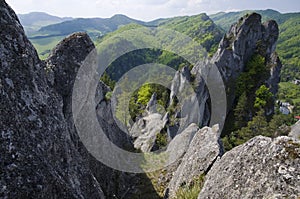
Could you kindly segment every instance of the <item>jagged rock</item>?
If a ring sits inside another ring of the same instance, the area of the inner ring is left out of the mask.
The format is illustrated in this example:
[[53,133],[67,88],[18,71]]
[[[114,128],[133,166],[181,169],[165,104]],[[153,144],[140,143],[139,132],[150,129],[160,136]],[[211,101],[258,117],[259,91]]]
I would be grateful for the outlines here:
[[[202,117],[201,113],[205,111],[198,110],[202,108],[197,99],[195,94],[196,94],[193,90],[191,83],[191,74],[188,66],[185,66],[180,70],[176,72],[175,76],[172,81],[171,87],[170,100],[170,106],[173,106],[174,100],[176,96],[181,106],[180,109],[177,105],[174,116],[177,122],[175,126],[176,132],[180,133],[192,123],[196,123],[202,126]],[[173,137],[177,134],[175,134],[170,137]],[[205,84],[202,85],[205,86]],[[205,96],[202,97],[205,98]],[[174,127],[169,127],[172,128]]]
[[176,193],[180,187],[185,186],[189,186],[198,178],[203,174],[207,172],[216,160],[222,153],[222,148],[219,143],[219,138],[220,134],[218,125],[216,125],[211,128],[207,127],[203,128],[198,131],[193,138],[183,158],[181,163],[177,169],[174,173],[168,187],[169,189],[169,194],[170,198],[175,198]]
[[143,152],[149,152],[155,148],[155,142],[157,135],[157,134],[161,132],[161,130],[165,128],[169,119],[169,114],[167,113],[163,116],[159,113],[157,111],[157,106],[156,93],[153,93],[153,94],[146,107],[146,110],[143,117],[137,120],[132,126],[129,133],[131,137],[135,140],[134,143],[134,148],[139,149]]
[[184,90],[191,79],[191,76],[190,71],[188,66],[186,66],[181,69],[182,70],[177,71],[173,80],[172,81],[170,97],[171,100],[170,103],[171,105],[174,98],[176,95]]
[[300,139],[300,121],[299,121],[291,127],[291,133],[290,131],[289,136],[295,138],[296,139]]
[[163,124],[164,124],[162,116],[158,113],[154,113],[149,115],[142,118],[135,123],[132,128],[130,134],[135,139],[134,143],[134,147],[137,149],[141,149],[142,152],[150,152],[153,147],[154,146],[157,134],[164,128]]
[[24,31],[14,11],[8,6],[4,0],[0,0],[0,61],[1,65],[0,70],[0,91],[1,95],[0,100],[0,110],[1,108],[0,121],[1,136],[0,139],[1,166],[0,195],[4,198],[104,198],[102,191],[99,184],[93,175],[72,141],[70,132],[65,118],[63,112],[63,99],[52,87],[48,85],[44,63],[40,61],[34,48],[25,36]]
[[[227,102],[220,102],[224,107],[227,103],[227,112],[231,110],[236,98],[235,93],[235,82],[242,72],[244,72],[246,64],[255,53],[259,53],[266,58],[266,67],[270,69],[270,75],[264,80],[273,94],[277,94],[279,79],[280,81],[280,71],[282,66],[278,56],[275,52],[276,44],[279,34],[278,24],[274,21],[269,21],[264,24],[261,23],[261,15],[254,13],[240,19],[238,23],[234,24],[228,32],[223,38],[220,43],[217,51],[214,55],[211,60],[203,60],[198,62],[193,68],[191,72],[194,78],[193,85],[197,98],[193,96],[187,97],[187,101],[182,103],[181,108],[187,103],[190,108],[185,114],[180,111],[180,117],[184,119],[182,123],[185,127],[192,123],[196,123],[202,126],[209,125],[209,121],[212,125],[226,117],[221,112],[216,114],[221,116],[214,121],[210,121],[212,115],[211,111],[215,111],[218,109],[210,110],[210,99],[215,98],[214,93],[208,91],[207,84],[209,78],[215,78],[214,80],[222,86],[224,80],[227,98]],[[186,71],[187,67],[181,71],[176,73],[171,86],[171,99],[186,86],[188,82],[185,77],[190,77],[190,73]],[[215,75],[214,65],[215,64],[221,75],[221,79]],[[270,106],[266,114],[273,114],[273,106]],[[217,94],[221,95],[221,93],[215,93]],[[223,128],[222,123],[220,127]]]
[[157,112],[157,106],[156,108],[157,102],[157,94],[155,93],[153,93],[150,100],[149,101],[146,107],[146,112],[147,110],[148,114],[155,113]]
[[198,199],[211,198],[230,198],[234,199],[247,198],[286,198],[297,199],[300,195],[300,186],[299,182],[300,170],[300,142],[294,139],[287,137],[280,137],[273,139],[259,136],[252,139],[246,143],[237,147],[226,153],[214,164],[209,172],[208,172],[204,186],[199,195]]
[[170,162],[172,162],[176,160],[176,157],[178,157],[182,158],[183,156],[186,152],[193,138],[199,129],[199,126],[193,123],[192,123],[182,132],[174,137],[167,147],[167,152],[171,153],[169,158]]
[[235,88],[232,84],[245,69],[245,65],[254,53],[257,52],[265,56],[266,60],[270,61],[269,65],[271,66],[271,73],[269,79],[269,87],[276,88],[279,82],[279,72],[281,68],[281,64],[278,57],[275,53],[276,44],[279,34],[278,24],[274,20],[269,21],[264,24],[261,23],[261,16],[255,12],[250,15],[240,19],[238,23],[234,24],[229,31],[220,42],[218,50],[212,58],[212,63],[216,64],[223,78],[225,84],[227,88],[228,104],[231,107],[235,98],[234,92]]

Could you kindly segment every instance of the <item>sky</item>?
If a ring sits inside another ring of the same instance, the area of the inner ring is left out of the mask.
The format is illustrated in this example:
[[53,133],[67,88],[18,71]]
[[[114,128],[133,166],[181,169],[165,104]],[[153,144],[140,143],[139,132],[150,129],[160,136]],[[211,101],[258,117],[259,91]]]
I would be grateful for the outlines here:
[[164,18],[176,16],[199,14],[204,12],[210,14],[216,13],[222,11],[228,12],[229,11],[263,9],[274,9],[284,13],[289,12],[300,12],[300,0],[5,0],[18,14],[23,14],[36,11],[43,12],[57,16],[64,17],[98,17],[107,18],[117,14],[124,14],[132,18],[147,21],[153,20],[159,18]]

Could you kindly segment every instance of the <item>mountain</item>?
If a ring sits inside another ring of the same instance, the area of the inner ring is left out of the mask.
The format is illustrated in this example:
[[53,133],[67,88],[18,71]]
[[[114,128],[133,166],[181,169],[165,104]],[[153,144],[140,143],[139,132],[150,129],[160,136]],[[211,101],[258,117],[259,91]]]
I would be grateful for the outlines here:
[[68,20],[72,20],[72,18],[70,17],[63,17],[63,18],[47,14],[48,13],[40,12],[30,12],[32,13],[24,14],[18,14],[18,16],[22,25],[23,25],[26,33],[30,35],[31,34],[36,31],[40,29],[41,27],[49,25],[63,22]]
[[[205,14],[198,14],[200,15],[177,17],[161,20],[157,25],[158,29],[163,29],[176,31],[188,37],[193,40],[211,55],[217,50],[218,44],[223,35],[223,31]],[[127,71],[135,66],[152,62],[159,62],[174,68],[176,70],[184,65],[189,65],[186,60],[179,56],[163,50],[155,50],[139,50],[129,53],[125,56],[120,58],[111,64],[107,70],[113,80],[117,80]],[[122,40],[118,39],[118,35],[128,31],[137,29],[138,32],[139,37],[149,46],[156,41],[160,41],[162,43],[170,43],[170,46],[177,42],[178,38],[174,38],[170,35],[160,34],[152,35],[147,32],[143,32],[143,29],[150,26],[147,22],[146,26],[135,24],[130,24],[123,26],[117,30],[106,35],[96,41],[96,46],[103,49],[103,45],[108,45],[106,51],[112,54],[114,49],[116,49]],[[134,40],[126,45],[135,46],[138,50],[140,45],[139,41],[134,41]],[[187,43],[185,47],[188,51],[184,52],[187,56],[192,48],[189,44],[193,45],[195,44]],[[104,41],[109,40],[112,41],[108,44]],[[150,22],[151,27],[155,25],[151,22]],[[141,31],[138,30],[141,27]],[[169,41],[168,39],[173,39]]]
[[249,10],[238,12],[228,12],[230,13],[221,12],[216,14],[210,15],[211,19],[219,26],[225,30],[229,30],[230,26],[239,18],[243,16],[248,13],[256,12],[262,15],[264,21],[272,19],[276,20],[279,25],[280,33],[279,39],[277,44],[279,56],[280,56],[284,65],[282,72],[282,81],[287,81],[295,79],[300,79],[300,35],[298,34],[300,30],[300,13],[289,13],[283,14],[279,12],[274,10],[269,9],[267,10],[259,10],[253,11]]
[[[94,42],[97,38],[102,36],[110,32],[117,30],[121,26],[132,23],[138,24],[142,24],[146,23],[141,21],[132,19],[124,15],[116,15],[110,18],[80,18],[68,20],[60,21],[57,23],[53,23],[50,25],[45,24],[37,30],[28,32],[29,38],[35,47],[36,47],[41,58],[45,59],[49,54],[50,50],[60,41],[65,37],[75,32],[87,32]],[[53,19],[60,20],[62,19],[56,17],[51,18]]]
[[67,21],[60,23],[42,27],[37,33],[37,34],[46,35],[67,35],[71,34],[75,32],[83,31],[96,34],[101,35],[117,30],[119,26],[120,26],[132,23],[140,24],[144,24],[144,22],[132,19],[124,15],[114,15],[113,17],[109,18],[80,18],[69,21]]

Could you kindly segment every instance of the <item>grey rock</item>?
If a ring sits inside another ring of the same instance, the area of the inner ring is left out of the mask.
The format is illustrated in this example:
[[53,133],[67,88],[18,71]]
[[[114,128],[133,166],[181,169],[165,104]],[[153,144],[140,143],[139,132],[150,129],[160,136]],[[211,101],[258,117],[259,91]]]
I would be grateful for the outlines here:
[[201,175],[206,173],[221,154],[221,148],[219,142],[219,136],[220,134],[218,125],[216,125],[211,128],[205,127],[199,130],[194,136],[185,154],[182,159],[181,163],[177,169],[174,173],[172,178],[169,184],[169,192],[170,198],[174,198],[179,188],[183,186],[189,186],[193,183],[195,179],[200,177]]
[[164,124],[163,120],[162,115],[161,115],[157,113],[154,113],[144,117],[136,122],[131,130],[130,135],[132,135],[134,139],[135,137],[134,146],[137,149],[141,149],[142,152],[150,152],[153,147],[154,146],[157,134],[164,128]]
[[289,136],[295,138],[296,139],[300,139],[300,121],[299,121],[291,127],[291,133],[290,131]]
[[259,136],[252,139],[246,143],[237,147],[226,153],[214,164],[209,172],[208,172],[204,186],[199,195],[198,199],[209,198],[228,198],[232,199],[247,198],[291,198],[297,199],[300,195],[300,182],[299,184],[300,171],[299,167],[300,163],[300,141],[289,137],[280,137],[273,139]]
[[151,98],[147,104],[146,109],[146,111],[149,113],[147,114],[156,113],[157,111],[157,106],[156,108],[157,102],[157,95],[158,94],[154,93],[153,94],[151,97]]
[[264,24],[261,23],[261,17],[258,13],[253,13],[248,16],[240,19],[238,23],[234,24],[229,31],[220,42],[218,50],[213,57],[211,61],[217,66],[223,78],[226,87],[228,99],[227,100],[230,109],[235,98],[235,87],[232,85],[240,74],[245,70],[245,65],[247,62],[255,52],[259,52],[260,54],[264,55],[271,69],[270,77],[266,81],[272,89],[273,92],[276,92],[279,81],[281,65],[279,58],[275,53],[276,44],[279,34],[278,24],[274,21],[269,21]]
[[170,163],[177,161],[177,157],[182,158],[188,149],[193,138],[199,129],[199,126],[193,123],[192,123],[183,131],[175,136],[168,145],[167,150],[168,153],[170,153],[169,160]]
[[[225,120],[226,115],[220,111],[215,113],[219,109],[210,110],[210,99],[214,99],[222,93],[209,92],[208,85],[213,90],[224,83],[226,91],[227,102],[216,102],[222,107],[227,106],[227,112],[231,110],[236,99],[235,92],[235,82],[242,72],[244,72],[246,64],[253,55],[258,52],[265,57],[267,62],[266,67],[270,68],[270,75],[264,80],[274,95],[278,90],[278,84],[280,80],[280,71],[282,66],[278,56],[275,51],[277,38],[278,40],[279,32],[277,23],[272,20],[262,24],[260,14],[253,13],[248,16],[241,18],[237,23],[233,25],[223,38],[220,43],[217,51],[212,58],[200,61],[193,67],[191,73],[185,68],[181,71],[177,72],[172,82],[170,99],[186,88],[189,82],[188,80],[191,75],[194,77],[193,85],[196,96],[194,95],[184,94],[187,98],[181,101],[181,108],[187,112],[180,112],[181,124],[183,126],[182,130],[187,127],[190,123],[196,123],[203,126],[213,125],[219,123],[221,130],[223,127],[220,121]],[[273,106],[270,106],[266,112],[271,115],[274,111]],[[211,110],[217,115],[216,119],[210,121],[212,114]],[[221,79],[216,75],[215,65],[221,74]]]
[[1,163],[0,192],[1,198],[104,198],[103,193],[98,182],[93,175],[91,171],[72,141],[71,137],[71,133],[68,127],[67,120],[64,116],[63,109],[63,99],[54,88],[48,85],[46,73],[45,69],[46,65],[40,61],[35,49],[26,37],[23,29],[14,11],[8,6],[4,0],[0,0],[0,24],[1,28],[0,35],[0,77],[1,81],[0,92],[0,107],[1,111],[0,118],[0,143]]

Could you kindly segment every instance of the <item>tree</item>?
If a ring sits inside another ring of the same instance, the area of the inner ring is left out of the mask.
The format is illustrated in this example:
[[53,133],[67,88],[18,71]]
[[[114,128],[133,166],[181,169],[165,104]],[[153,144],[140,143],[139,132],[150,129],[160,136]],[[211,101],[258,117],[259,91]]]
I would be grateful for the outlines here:
[[254,108],[259,109],[265,109],[268,105],[272,104],[273,95],[268,88],[264,85],[262,85],[255,93],[256,96],[254,104]]
[[248,105],[247,101],[246,92],[244,92],[240,97],[237,104],[236,109],[235,107],[234,112],[235,124],[234,122],[235,129],[239,129],[246,126],[249,116],[248,117],[249,113],[247,110]]

